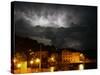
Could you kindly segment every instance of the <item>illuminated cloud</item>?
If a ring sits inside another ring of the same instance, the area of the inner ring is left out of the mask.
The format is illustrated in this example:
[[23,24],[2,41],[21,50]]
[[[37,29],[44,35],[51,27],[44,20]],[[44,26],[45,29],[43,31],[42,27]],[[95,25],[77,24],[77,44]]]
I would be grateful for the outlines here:
[[97,20],[97,9],[96,7],[82,6],[75,6],[69,5],[71,6],[65,5],[44,4],[38,3],[23,3],[15,2],[14,11],[14,16],[15,32],[17,36],[27,37],[33,39],[37,40],[40,43],[42,43],[46,45],[53,45],[58,48],[64,48],[68,47],[75,48],[96,48],[96,44],[97,34],[96,30]]

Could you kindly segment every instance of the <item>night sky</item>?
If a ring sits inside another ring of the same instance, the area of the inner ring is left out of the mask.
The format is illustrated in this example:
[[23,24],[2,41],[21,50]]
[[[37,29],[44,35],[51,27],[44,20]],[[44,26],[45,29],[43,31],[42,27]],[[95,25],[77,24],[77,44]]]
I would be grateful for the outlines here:
[[53,4],[35,3],[19,2],[15,2],[14,5],[14,17],[15,33],[17,36],[26,37],[31,39],[36,40],[40,43],[43,43],[45,45],[53,45],[58,48],[72,48],[82,50],[86,49],[90,49],[94,50],[97,49],[97,7],[95,6],[79,6],[69,5]]

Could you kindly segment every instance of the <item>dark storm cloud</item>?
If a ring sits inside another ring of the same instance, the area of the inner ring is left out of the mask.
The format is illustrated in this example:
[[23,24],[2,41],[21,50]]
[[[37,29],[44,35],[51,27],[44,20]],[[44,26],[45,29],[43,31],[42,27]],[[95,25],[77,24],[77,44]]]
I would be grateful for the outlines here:
[[[14,15],[15,29],[16,35],[26,37],[37,40],[40,43],[44,43],[46,45],[53,45],[59,48],[64,48],[68,47],[80,49],[81,48],[86,48],[91,47],[89,48],[95,48],[96,40],[96,17],[97,19],[96,11],[96,7],[92,7],[86,6],[85,7],[81,6],[73,6],[57,5],[58,4],[54,5],[37,3],[22,3],[16,2],[15,4]],[[91,46],[92,44],[92,47]]]
[[15,7],[15,11],[13,12],[15,12],[16,20],[23,17],[24,18],[29,21],[30,21],[31,25],[34,26],[38,25],[42,26],[59,27],[70,27],[72,24],[72,27],[75,23],[75,25],[79,25],[79,24],[83,25],[82,23],[86,24],[87,23],[89,22],[87,21],[91,21],[91,23],[94,19],[95,21],[95,15],[96,17],[94,10],[96,10],[95,8],[91,7],[74,6],[65,6],[61,5],[63,6],[56,5],[44,4],[45,5],[41,4],[36,4],[28,3],[30,4],[26,3],[16,3]]

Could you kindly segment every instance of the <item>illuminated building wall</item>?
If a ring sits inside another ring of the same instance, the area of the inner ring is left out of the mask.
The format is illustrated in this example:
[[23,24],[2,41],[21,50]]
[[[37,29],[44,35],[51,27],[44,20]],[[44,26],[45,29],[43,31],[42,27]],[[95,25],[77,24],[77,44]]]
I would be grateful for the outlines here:
[[62,63],[76,63],[80,62],[80,52],[75,52],[67,51],[63,50],[62,53]]

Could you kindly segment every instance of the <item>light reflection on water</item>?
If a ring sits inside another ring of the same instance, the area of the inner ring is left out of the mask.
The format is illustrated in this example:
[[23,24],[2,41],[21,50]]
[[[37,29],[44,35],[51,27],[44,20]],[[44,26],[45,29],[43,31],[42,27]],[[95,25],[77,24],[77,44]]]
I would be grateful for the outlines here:
[[79,64],[79,70],[83,70],[84,68],[84,64]]
[[50,72],[54,72],[55,68],[56,67],[52,66],[50,68]]
[[[39,69],[39,67],[35,68],[29,68],[31,69],[27,72],[49,72],[59,71],[63,71],[74,70],[78,70],[91,69],[96,69],[97,66],[96,63],[77,63],[73,64],[69,64],[61,65],[56,65],[48,66],[47,68],[43,68],[42,66],[41,71]],[[20,73],[22,72],[18,70],[20,69],[16,70],[15,69],[14,73]]]
[[57,71],[61,71],[74,70],[78,70],[91,69],[95,69],[96,67],[96,63],[79,63],[75,64],[66,64],[62,66],[61,65],[60,69],[58,65],[52,66],[49,67],[49,71],[52,72]]

